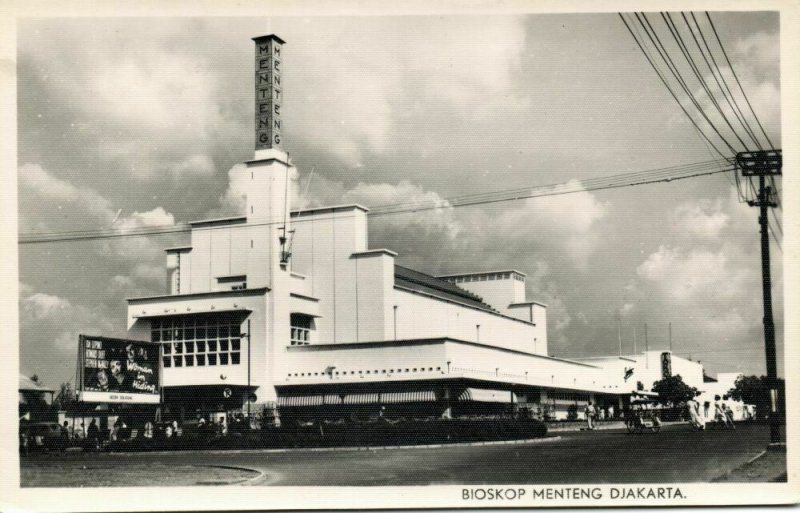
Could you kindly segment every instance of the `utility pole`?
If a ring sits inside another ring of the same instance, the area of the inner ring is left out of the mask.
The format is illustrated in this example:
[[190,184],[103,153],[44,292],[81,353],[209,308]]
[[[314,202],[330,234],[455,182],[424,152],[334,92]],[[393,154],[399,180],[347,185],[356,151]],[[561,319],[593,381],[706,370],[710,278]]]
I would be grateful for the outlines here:
[[771,409],[770,416],[770,444],[780,444],[780,428],[778,415],[778,401],[777,370],[775,332],[772,310],[770,263],[768,222],[768,208],[778,206],[773,200],[775,192],[772,188],[766,185],[766,176],[782,175],[782,150],[766,151],[744,152],[737,154],[736,161],[737,167],[742,176],[750,180],[757,175],[759,185],[757,199],[748,201],[749,206],[760,208],[759,218],[761,251],[763,302],[764,315],[763,320],[765,339],[765,349],[767,380],[770,391]]
[[619,346],[619,355],[621,358],[622,354],[622,349],[621,332],[621,328],[620,324],[621,324],[619,315],[617,315],[618,336]]
[[648,334],[647,327],[647,323],[644,324],[645,342],[645,346],[646,364],[646,368],[649,368],[649,356],[647,356],[648,351],[649,353]]

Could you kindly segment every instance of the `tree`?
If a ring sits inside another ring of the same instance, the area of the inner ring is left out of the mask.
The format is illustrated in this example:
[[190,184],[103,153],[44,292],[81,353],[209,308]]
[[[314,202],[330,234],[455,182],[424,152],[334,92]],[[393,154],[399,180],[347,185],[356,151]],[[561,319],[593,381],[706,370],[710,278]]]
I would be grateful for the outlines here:
[[678,406],[683,404],[687,401],[694,398],[698,392],[697,388],[692,387],[685,383],[680,375],[675,375],[666,377],[661,380],[657,381],[653,384],[652,390],[659,394],[658,402],[665,405]]
[[65,382],[60,385],[58,394],[53,401],[54,406],[58,409],[63,410],[69,409],[76,402],[76,395],[73,386],[69,382]]
[[[735,385],[728,393],[733,399],[742,401],[746,404],[751,404],[755,405],[757,418],[761,419],[765,418],[771,409],[770,390],[768,379],[765,375],[760,377],[754,375],[750,376],[741,376],[736,380]],[[784,396],[785,383],[783,379],[777,378],[777,388],[779,392],[778,410],[780,414],[785,411],[783,400]]]

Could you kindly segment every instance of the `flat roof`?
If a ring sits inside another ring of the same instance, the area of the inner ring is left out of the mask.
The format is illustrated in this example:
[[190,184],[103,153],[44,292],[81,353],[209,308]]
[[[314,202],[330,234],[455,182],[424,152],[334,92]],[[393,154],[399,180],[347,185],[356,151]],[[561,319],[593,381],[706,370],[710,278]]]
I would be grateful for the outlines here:
[[247,221],[247,216],[238,216],[234,217],[214,218],[188,222],[188,224],[192,225],[203,224],[231,224],[239,222]]
[[174,247],[166,248],[163,250],[166,252],[173,252],[187,250],[191,250],[193,246],[176,246],[178,247]]
[[130,298],[126,298],[126,302],[133,303],[143,301],[147,301],[167,299],[179,300],[189,298],[214,297],[236,297],[252,295],[260,295],[269,292],[270,288],[265,287],[259,288],[233,290],[229,290],[205,292],[184,294],[175,294]]
[[323,206],[306,209],[296,210],[290,212],[290,216],[296,216],[315,213],[325,211],[332,211],[351,210],[355,209],[364,211],[368,213],[369,209],[363,205],[357,204],[341,204],[343,205]]
[[503,270],[492,270],[477,272],[458,273],[454,274],[437,275],[437,277],[442,278],[448,278],[468,276],[486,275],[493,274],[510,273],[514,273],[523,276],[527,276],[527,274],[514,269],[507,269]]

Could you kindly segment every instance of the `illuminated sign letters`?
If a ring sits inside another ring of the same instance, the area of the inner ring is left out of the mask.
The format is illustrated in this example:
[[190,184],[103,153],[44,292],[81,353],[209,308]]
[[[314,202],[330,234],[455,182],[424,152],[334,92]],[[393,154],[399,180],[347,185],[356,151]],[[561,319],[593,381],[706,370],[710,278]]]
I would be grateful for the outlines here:
[[255,110],[256,150],[281,148],[281,106],[282,102],[281,69],[282,64],[281,49],[284,41],[274,35],[255,38]]

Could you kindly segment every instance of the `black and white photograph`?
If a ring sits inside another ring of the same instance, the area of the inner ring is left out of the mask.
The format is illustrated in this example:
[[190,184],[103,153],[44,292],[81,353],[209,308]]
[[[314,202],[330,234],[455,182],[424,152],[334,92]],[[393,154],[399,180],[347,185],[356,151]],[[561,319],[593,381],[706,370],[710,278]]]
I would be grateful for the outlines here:
[[6,390],[18,380],[18,411],[9,401],[3,429],[5,508],[30,511],[467,508],[784,504],[799,501],[792,435],[792,369],[798,371],[790,284],[797,276],[796,182],[783,174],[783,147],[791,165],[797,132],[792,90],[797,90],[797,43],[796,4],[633,4],[544,9],[531,2],[511,8],[473,3],[463,10],[344,9],[258,6],[160,11],[61,9],[16,16],[3,69],[9,95],[7,174],[4,290],[7,318]]

